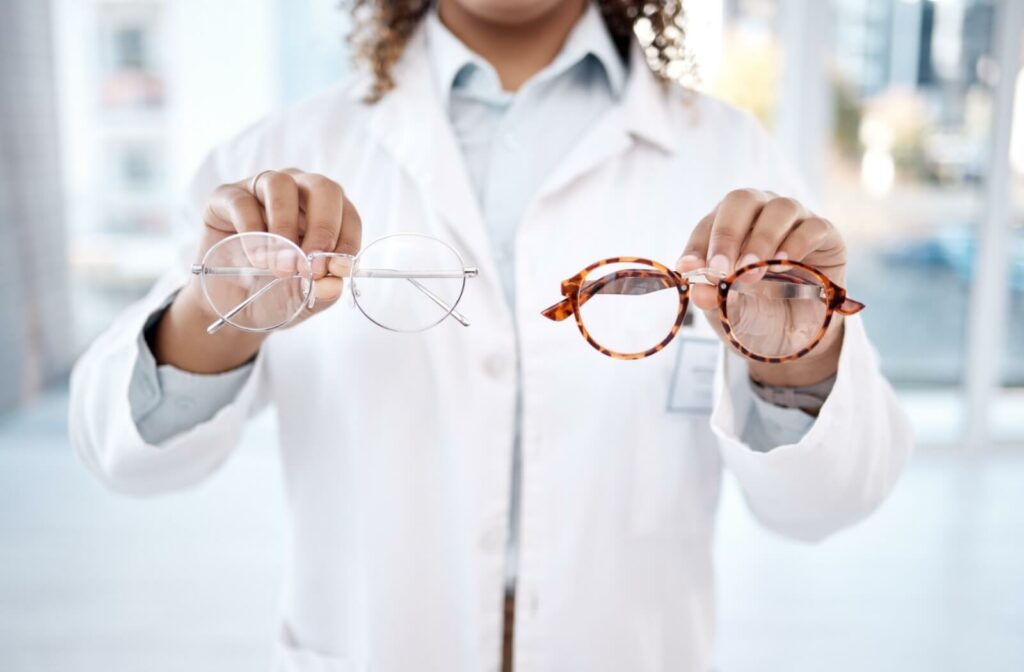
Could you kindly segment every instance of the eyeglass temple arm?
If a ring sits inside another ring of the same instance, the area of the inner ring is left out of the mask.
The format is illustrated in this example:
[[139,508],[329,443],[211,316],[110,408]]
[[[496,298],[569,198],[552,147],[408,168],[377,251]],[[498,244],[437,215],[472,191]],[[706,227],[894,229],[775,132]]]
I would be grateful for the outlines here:
[[[397,279],[424,279],[469,278],[478,276],[478,269],[474,267],[469,267],[462,270],[422,270],[409,272],[390,269],[360,269],[349,276],[338,276],[341,277],[363,277]],[[212,267],[196,264],[191,267],[192,274],[201,275],[263,277],[279,274],[275,270],[252,267]]]
[[[866,307],[863,303],[850,298],[846,296],[846,289],[832,282],[832,286],[834,290],[842,300],[839,304],[834,306],[834,309],[841,314],[846,315],[852,315],[861,311]],[[811,281],[788,273],[779,273],[775,276],[783,278],[788,282],[801,285],[810,285],[815,284]]]
[[462,325],[467,327],[471,325],[466,317],[420,282],[417,279],[456,278],[460,277],[467,278],[476,277],[479,269],[471,267],[458,271],[428,271],[404,272],[391,269],[360,269],[355,271],[354,276],[359,277],[405,279],[437,305],[443,309]]
[[[356,277],[365,277],[406,279],[431,300],[447,312],[461,324],[468,327],[470,323],[466,317],[416,279],[420,278],[475,277],[479,274],[477,268],[466,268],[462,272],[444,271],[421,271],[413,273],[400,272],[389,269],[367,269],[355,272]],[[204,267],[200,265],[193,265],[192,274],[200,274],[240,276],[266,276],[275,274],[272,270],[246,267]],[[215,333],[223,327],[226,321],[245,308],[279,282],[282,278],[277,278],[265,286],[232,309],[223,318],[219,318],[206,329],[209,334]]]
[[[824,298],[819,296],[818,286],[815,282],[790,273],[773,272],[772,282],[776,282],[779,286],[775,298]],[[833,308],[842,315],[853,315],[866,308],[864,303],[846,297],[844,288],[832,282],[832,288],[844,300]],[[699,278],[708,284],[716,284],[705,279],[709,269],[697,269],[680,276],[692,283]],[[792,292],[795,288],[791,286],[815,288],[804,297],[798,292]],[[770,292],[761,292],[766,295]]]
[[541,315],[553,321],[561,321],[573,314],[573,309],[569,298],[566,298],[561,301],[541,311]]
[[[661,281],[657,287],[652,287],[646,292],[629,292],[633,294],[648,293],[670,286],[667,276],[661,271],[649,271],[637,269],[637,270],[618,271],[586,283],[578,292],[579,304],[583,305],[596,294],[600,293],[614,281],[637,278],[644,279],[657,279]],[[573,314],[571,299],[567,297],[561,301],[541,311],[542,316],[555,321],[561,321]],[[635,289],[645,287],[639,284]],[[620,286],[625,290],[625,284]],[[623,294],[627,292],[616,292]]]
[[849,298],[844,298],[844,301],[835,310],[841,314],[846,315],[853,315],[859,312],[865,308],[865,304]]
[[[825,291],[815,282],[790,273],[781,273],[773,272],[772,278],[765,282],[773,283],[762,288],[759,292],[755,292],[770,298],[789,299],[805,298],[810,299],[826,299]],[[853,315],[866,308],[863,303],[846,297],[845,289],[832,282],[833,295],[842,301],[837,304],[833,302],[832,308],[843,315]],[[743,283],[736,283],[732,285],[735,290],[737,284]]]
[[466,327],[470,326],[470,322],[458,311],[452,306],[436,295],[436,294],[413,278],[406,279],[437,305],[443,309],[461,324]]
[[227,320],[231,318],[256,300],[261,296],[279,283],[282,278],[276,278],[244,300],[229,311],[224,316],[219,318],[208,326],[206,332],[211,335],[214,334],[227,324]]

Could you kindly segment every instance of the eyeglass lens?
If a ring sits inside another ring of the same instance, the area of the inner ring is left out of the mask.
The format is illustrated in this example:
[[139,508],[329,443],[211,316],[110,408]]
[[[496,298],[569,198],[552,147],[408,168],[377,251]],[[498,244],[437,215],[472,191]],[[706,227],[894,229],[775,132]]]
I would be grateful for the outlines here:
[[644,264],[630,263],[614,263],[598,267],[588,275],[579,289],[578,296],[580,319],[592,339],[608,350],[623,354],[634,354],[644,352],[656,346],[670,334],[679,314],[680,298],[675,281],[665,272]]
[[824,325],[827,314],[826,290],[821,280],[814,274],[797,266],[780,265],[753,270],[739,275],[731,286],[726,299],[726,313],[733,335],[738,342],[754,354],[769,357],[782,357],[794,355],[813,343]]
[[306,255],[296,245],[282,237],[265,233],[254,232],[228,237],[211,248],[204,259],[201,281],[208,301],[217,314],[227,323],[242,329],[260,331],[276,328],[292,320],[302,308],[310,292],[310,267]]
[[357,306],[371,321],[389,330],[403,332],[423,331],[439,323],[451,315],[460,321],[464,319],[456,309],[465,288],[466,276],[463,260],[450,246],[435,238],[416,234],[395,234],[377,240],[364,248],[359,255],[351,280],[351,290]]

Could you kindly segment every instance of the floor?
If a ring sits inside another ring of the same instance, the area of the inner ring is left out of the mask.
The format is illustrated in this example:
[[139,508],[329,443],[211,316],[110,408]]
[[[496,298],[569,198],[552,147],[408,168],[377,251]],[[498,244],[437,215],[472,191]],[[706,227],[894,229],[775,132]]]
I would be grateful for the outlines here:
[[[250,671],[268,668],[281,566],[283,523],[274,449],[264,438],[272,417],[259,418],[242,450],[213,480],[191,491],[158,499],[136,500],[108,494],[77,464],[64,440],[65,397],[59,390],[19,415],[0,420],[0,668],[6,672]],[[892,499],[870,520],[815,547],[787,542],[756,527],[730,482],[724,497],[717,550],[719,603],[719,668],[722,672],[785,671],[1016,672],[1024,669],[1024,448],[1005,447],[984,452],[921,449]]]

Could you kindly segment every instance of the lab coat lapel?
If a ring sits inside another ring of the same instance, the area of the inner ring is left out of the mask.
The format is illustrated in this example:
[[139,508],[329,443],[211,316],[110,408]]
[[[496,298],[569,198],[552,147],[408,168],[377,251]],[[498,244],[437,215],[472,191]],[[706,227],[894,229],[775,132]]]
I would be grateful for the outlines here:
[[644,57],[638,47],[633,48],[630,73],[622,100],[604,115],[574,148],[539,190],[538,199],[555,194],[585,174],[629,150],[639,138],[665,152],[674,153],[679,149],[678,130],[674,129],[669,106],[672,96],[655,78],[644,62]]
[[428,206],[436,213],[487,277],[497,278],[497,270],[492,256],[489,235],[469,180],[465,163],[448,119],[433,87],[424,31],[420,29],[411,37],[403,57],[395,67],[394,76],[397,86],[374,105],[369,131],[418,185]]

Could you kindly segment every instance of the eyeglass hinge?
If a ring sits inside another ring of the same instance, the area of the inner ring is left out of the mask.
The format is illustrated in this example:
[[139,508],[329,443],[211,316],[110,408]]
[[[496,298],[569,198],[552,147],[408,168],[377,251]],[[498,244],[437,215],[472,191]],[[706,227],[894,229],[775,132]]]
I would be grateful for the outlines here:
[[203,271],[203,264],[193,264],[191,267],[191,273],[195,275],[200,275]]

